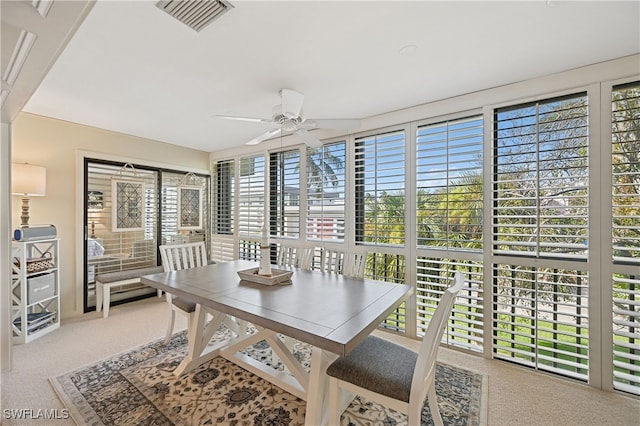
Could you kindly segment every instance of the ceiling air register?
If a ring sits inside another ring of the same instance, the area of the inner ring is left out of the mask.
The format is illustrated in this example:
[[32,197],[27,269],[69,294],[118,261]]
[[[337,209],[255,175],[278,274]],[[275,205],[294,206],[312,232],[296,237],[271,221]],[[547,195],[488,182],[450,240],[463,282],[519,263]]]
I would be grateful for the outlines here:
[[234,7],[229,2],[222,0],[161,0],[155,5],[159,8],[197,32],[203,29],[216,19]]

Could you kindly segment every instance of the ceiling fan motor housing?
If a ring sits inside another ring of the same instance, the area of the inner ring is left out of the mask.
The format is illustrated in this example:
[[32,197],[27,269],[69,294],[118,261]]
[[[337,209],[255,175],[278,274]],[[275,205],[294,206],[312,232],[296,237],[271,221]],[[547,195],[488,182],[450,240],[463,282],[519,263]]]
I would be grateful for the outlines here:
[[281,128],[285,131],[293,131],[297,130],[297,125],[304,121],[302,117],[298,114],[297,116],[292,113],[283,111],[282,105],[275,105],[272,110],[272,115],[273,121],[280,124]]

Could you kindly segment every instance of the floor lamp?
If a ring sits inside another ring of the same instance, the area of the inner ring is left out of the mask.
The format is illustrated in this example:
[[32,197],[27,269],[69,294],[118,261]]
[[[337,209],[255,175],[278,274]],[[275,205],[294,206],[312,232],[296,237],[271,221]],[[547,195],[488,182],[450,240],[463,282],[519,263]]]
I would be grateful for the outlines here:
[[22,195],[22,201],[21,227],[25,228],[29,227],[29,197],[34,196],[46,196],[46,167],[28,164],[12,163],[12,193],[15,195]]

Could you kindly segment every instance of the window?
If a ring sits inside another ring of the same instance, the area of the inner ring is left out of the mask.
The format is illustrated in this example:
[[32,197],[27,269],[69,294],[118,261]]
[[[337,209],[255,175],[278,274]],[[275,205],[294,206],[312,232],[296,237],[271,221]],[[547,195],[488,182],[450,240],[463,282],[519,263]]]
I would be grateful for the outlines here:
[[588,380],[588,341],[589,337],[588,318],[588,281],[585,272],[561,268],[542,268],[530,267],[514,264],[497,264],[494,269],[494,354],[496,358],[508,360],[542,370],[548,371],[584,380]]
[[[531,368],[590,382],[594,386],[640,395],[640,207],[640,82],[636,77],[616,86],[606,80],[560,96],[543,98],[538,91],[528,92],[529,100],[497,108],[485,103],[482,115],[449,110],[448,118],[436,117],[353,135],[343,141],[327,142],[319,148],[270,154],[271,232],[281,238],[297,238],[301,246],[315,246],[316,257],[325,246],[342,245],[344,249],[366,254],[365,278],[415,285],[414,296],[383,321],[381,327],[421,337],[445,288],[451,284],[455,271],[462,271],[467,283],[456,299],[443,340],[448,345]],[[231,227],[231,234],[217,235],[213,244],[233,246],[233,258],[256,259],[264,206],[265,156],[235,158],[235,195],[221,164],[218,168],[220,188],[229,195],[217,198],[220,230]],[[435,104],[436,110],[462,104],[453,100]],[[474,94],[470,100],[474,105],[480,98]]]
[[[86,159],[85,164],[86,184],[85,193],[99,194],[101,201],[98,205],[87,202],[86,210],[88,230],[88,259],[87,264],[88,274],[85,304],[85,310],[95,307],[95,275],[105,273],[157,265],[156,248],[158,224],[160,220],[158,190],[159,172],[142,167],[102,161]],[[112,212],[115,206],[112,183],[113,178],[133,178],[144,183],[143,216],[140,229],[114,233]],[[167,215],[170,222],[171,215]]]
[[265,171],[265,163],[264,156],[260,155],[240,158],[239,194],[238,192],[238,207],[239,213],[238,234],[245,237],[249,236],[259,238],[265,217],[265,191],[264,187]]
[[[375,246],[378,251],[370,250],[366,259],[365,276],[389,282],[405,283],[405,256],[385,252],[385,247],[404,247],[406,238],[405,231],[406,198],[405,193],[405,160],[406,143],[404,131],[392,131],[375,135],[355,139],[355,242],[360,245]],[[406,307],[404,303],[383,322],[382,327],[399,331],[404,330],[406,326]]]
[[346,143],[343,141],[324,145],[318,148],[307,148],[307,239],[312,240],[339,242],[344,241],[345,202],[345,177],[346,155]]
[[482,250],[482,214],[483,192],[482,177],[483,123],[481,115],[458,120],[426,125],[418,127],[416,136],[417,222],[417,246],[452,249]]
[[[202,229],[184,231],[178,230],[178,186],[185,181],[185,172],[161,169],[151,167],[87,158],[84,165],[87,238],[86,255],[86,279],[84,289],[84,312],[95,309],[95,276],[102,273],[122,271],[158,265],[157,248],[159,244],[165,244],[208,240],[209,231],[209,198],[210,178],[204,175],[194,175],[192,184],[202,187],[203,205]],[[139,229],[114,232],[112,211],[115,206],[112,182],[113,178],[131,178],[144,183],[143,204],[142,208],[143,220]],[[119,301],[156,293],[153,289],[133,284],[112,295],[113,301]]]
[[234,180],[234,160],[218,161],[215,166],[214,173],[215,184],[214,189],[214,196],[216,200],[214,214],[214,233],[221,235],[230,235],[234,233],[233,210]]
[[588,232],[588,110],[586,93],[495,110],[493,160],[493,254],[506,259],[493,265],[493,349],[495,357],[584,380],[588,380],[588,275],[585,262],[589,245]]
[[300,234],[300,151],[296,150],[283,151],[270,154],[270,165],[269,169],[270,177],[270,183],[269,188],[270,194],[270,231],[271,235],[283,238],[291,238],[298,239]]
[[613,342],[613,379],[615,388],[640,395],[640,271],[640,213],[640,81],[630,84],[614,88],[612,96],[612,257],[613,264],[612,285]]
[[588,246],[588,123],[586,94],[496,110],[495,117],[494,176],[494,254],[520,254],[530,256],[564,257],[586,259]]
[[185,173],[181,172],[176,172],[164,171],[160,173],[161,179],[161,244],[182,243],[201,241],[206,240],[205,236],[210,230],[210,221],[209,210],[210,203],[209,190],[210,178],[197,175],[190,179],[190,183],[203,189],[202,193],[203,197],[202,221],[203,226],[202,229],[190,230],[180,230],[178,220],[178,187],[185,183]]
[[405,134],[402,130],[360,138],[356,138],[355,147],[356,243],[371,245],[389,245],[404,246],[405,242]]
[[[419,253],[416,263],[416,284],[417,326],[419,336],[424,333],[444,291],[451,285],[455,271],[463,272],[468,285],[458,294],[444,338],[448,344],[474,351],[482,351],[483,334],[483,288],[482,284],[483,206],[483,116],[474,116],[418,126],[416,133],[416,240]],[[443,258],[443,249],[448,254]]]

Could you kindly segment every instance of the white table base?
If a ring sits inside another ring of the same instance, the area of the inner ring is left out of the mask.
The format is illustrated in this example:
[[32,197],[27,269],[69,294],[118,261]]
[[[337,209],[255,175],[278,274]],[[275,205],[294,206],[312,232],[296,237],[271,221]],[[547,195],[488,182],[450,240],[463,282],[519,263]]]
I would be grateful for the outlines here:
[[[336,359],[337,355],[313,346],[310,372],[308,372],[296,358],[284,342],[279,334],[264,328],[256,327],[258,331],[250,335],[247,331],[248,322],[237,319],[223,313],[217,312],[198,304],[194,317],[188,331],[188,354],[174,371],[175,376],[179,376],[192,370],[217,356],[221,356],[307,402],[305,420],[305,424],[315,426],[327,423],[328,403],[328,378],[325,371],[332,361]],[[285,366],[285,371],[277,370],[239,351],[262,340],[266,341]],[[222,323],[237,336],[210,346],[207,345]],[[207,321],[210,315],[211,320]]]

